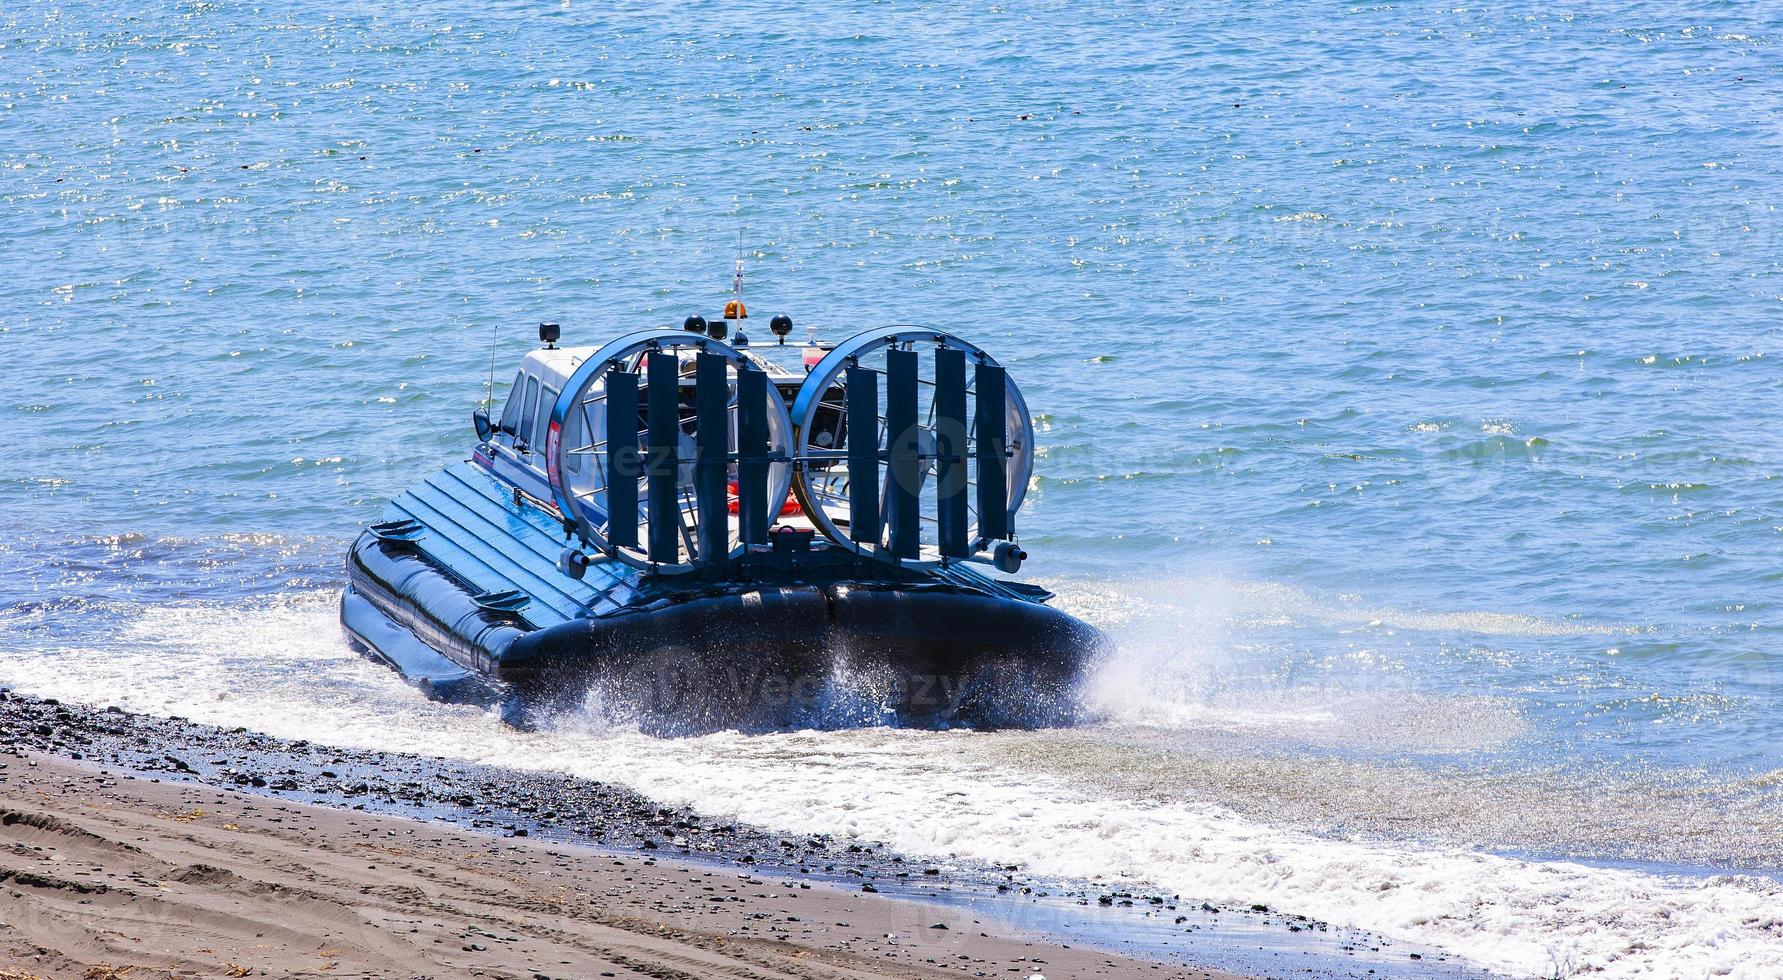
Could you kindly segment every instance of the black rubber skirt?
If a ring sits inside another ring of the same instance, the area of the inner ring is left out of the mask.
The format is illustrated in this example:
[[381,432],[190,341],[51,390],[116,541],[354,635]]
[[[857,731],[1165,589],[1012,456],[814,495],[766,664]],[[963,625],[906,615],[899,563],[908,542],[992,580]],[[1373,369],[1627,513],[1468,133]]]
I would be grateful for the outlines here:
[[[637,607],[533,630],[515,616],[479,607],[463,584],[411,551],[363,540],[349,561],[350,589],[342,617],[356,641],[438,696],[485,689],[452,671],[497,684],[532,720],[584,710],[661,733],[886,724],[930,727],[1055,725],[1074,719],[1078,678],[1104,640],[1098,630],[1045,605],[932,583],[757,584],[670,595]],[[407,647],[372,620],[373,610],[421,642]]]

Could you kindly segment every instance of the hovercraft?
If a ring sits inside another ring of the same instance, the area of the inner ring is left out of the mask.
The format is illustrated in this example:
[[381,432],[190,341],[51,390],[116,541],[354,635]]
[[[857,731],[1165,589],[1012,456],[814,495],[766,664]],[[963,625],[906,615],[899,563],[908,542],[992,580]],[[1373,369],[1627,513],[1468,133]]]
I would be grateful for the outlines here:
[[352,546],[340,618],[353,644],[437,699],[497,705],[517,724],[592,701],[659,731],[862,723],[1000,726],[1068,721],[1078,674],[1102,639],[1097,630],[1049,606],[1047,589],[1007,579],[1026,559],[1013,525],[1033,468],[1033,425],[1020,391],[991,354],[949,333],[912,326],[869,330],[840,343],[788,343],[791,319],[773,317],[774,344],[752,348],[741,331],[746,313],[738,297],[720,318],[627,333],[599,347],[558,346],[558,326],[540,325],[541,347],[524,356],[499,418],[473,413],[478,442],[467,460],[447,467],[398,496]]

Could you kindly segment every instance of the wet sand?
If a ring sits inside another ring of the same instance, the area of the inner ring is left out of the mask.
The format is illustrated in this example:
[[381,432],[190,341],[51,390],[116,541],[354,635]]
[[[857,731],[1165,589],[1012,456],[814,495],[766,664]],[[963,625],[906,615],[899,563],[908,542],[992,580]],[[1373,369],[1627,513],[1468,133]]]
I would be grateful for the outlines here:
[[191,783],[159,782],[33,753],[0,760],[0,978],[308,976],[345,977],[1031,977],[1134,977],[1227,978],[1229,974],[1150,963],[1013,934],[958,910],[774,875],[522,838],[500,838],[418,820],[301,804]]
[[[897,853],[881,842],[840,834],[781,834],[659,803],[618,785],[556,773],[520,770],[443,758],[325,745],[121,710],[68,704],[0,688],[0,762],[10,762],[14,777],[32,768],[12,759],[72,762],[89,770],[165,781],[197,792],[234,791],[243,808],[318,805],[352,819],[377,815],[485,845],[520,840],[631,861],[681,860],[714,875],[758,879],[806,894],[820,886],[852,895],[877,894],[951,909],[936,921],[981,917],[1011,930],[1044,935],[1037,948],[1093,947],[1140,958],[1147,976],[1219,976],[1201,967],[1212,963],[1245,975],[1362,978],[1426,976],[1447,957],[1426,949],[1421,958],[1379,937],[1260,906],[1215,906],[1184,896],[1118,887],[1118,883],[1070,883],[1033,877],[1019,866],[987,866],[953,860],[939,863]],[[983,975],[1027,978],[1031,962]],[[4,973],[14,966],[0,956],[0,980],[19,980]],[[8,769],[0,768],[0,793],[4,791]],[[417,971],[414,976],[458,975]]]

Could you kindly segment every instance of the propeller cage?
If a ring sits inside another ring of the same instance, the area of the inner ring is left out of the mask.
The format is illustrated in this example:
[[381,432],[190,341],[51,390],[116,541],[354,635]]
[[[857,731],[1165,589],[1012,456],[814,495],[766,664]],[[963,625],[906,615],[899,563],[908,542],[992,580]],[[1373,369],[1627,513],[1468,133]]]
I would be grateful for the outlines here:
[[670,574],[722,566],[753,546],[764,546],[790,491],[815,529],[835,544],[865,556],[905,563],[968,559],[1013,536],[1013,520],[1032,472],[1033,427],[1021,395],[1000,364],[974,345],[933,330],[902,328],[862,333],[832,349],[806,376],[789,410],[766,371],[724,342],[685,331],[648,330],[621,337],[597,350],[570,378],[552,411],[546,450],[547,474],[563,519],[588,547],[640,568]]

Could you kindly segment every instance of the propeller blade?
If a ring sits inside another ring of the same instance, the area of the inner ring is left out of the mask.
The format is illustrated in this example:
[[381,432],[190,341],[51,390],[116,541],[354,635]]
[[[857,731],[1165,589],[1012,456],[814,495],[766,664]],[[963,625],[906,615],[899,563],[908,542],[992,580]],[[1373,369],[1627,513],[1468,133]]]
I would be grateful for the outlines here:
[[680,517],[677,497],[679,464],[678,449],[680,432],[678,358],[671,351],[657,350],[647,356],[647,463],[648,559],[653,562],[673,565],[679,561],[679,537]]
[[639,378],[636,373],[614,370],[607,373],[605,379],[607,466],[606,480],[608,541],[611,546],[636,548],[638,544],[639,504],[639,478],[642,474],[638,450]]
[[766,544],[771,519],[768,491],[770,434],[767,407],[769,392],[767,374],[760,369],[747,366],[738,371],[738,508],[740,537],[744,544]]
[[850,523],[849,536],[853,542],[879,545],[882,525],[879,506],[878,372],[850,366],[847,370],[846,396],[847,408],[847,446]]
[[918,558],[920,551],[920,486],[921,478],[918,436],[918,356],[914,351],[893,349],[887,351],[887,376],[886,411],[890,478],[888,482],[889,510],[891,529],[889,549],[892,556],[898,558]]
[[695,359],[695,485],[699,559],[709,565],[726,562],[730,554],[728,479],[729,426],[727,361],[724,355],[700,352]]
[[1003,367],[981,363],[976,366],[976,396],[975,433],[978,466],[977,483],[979,535],[988,540],[1007,539],[1011,533],[1008,494],[1007,422],[1005,412],[1006,373]]
[[961,350],[938,346],[936,353],[934,413],[935,417],[938,538],[940,555],[950,558],[966,558],[972,554],[968,538],[967,462],[966,395],[965,353]]

